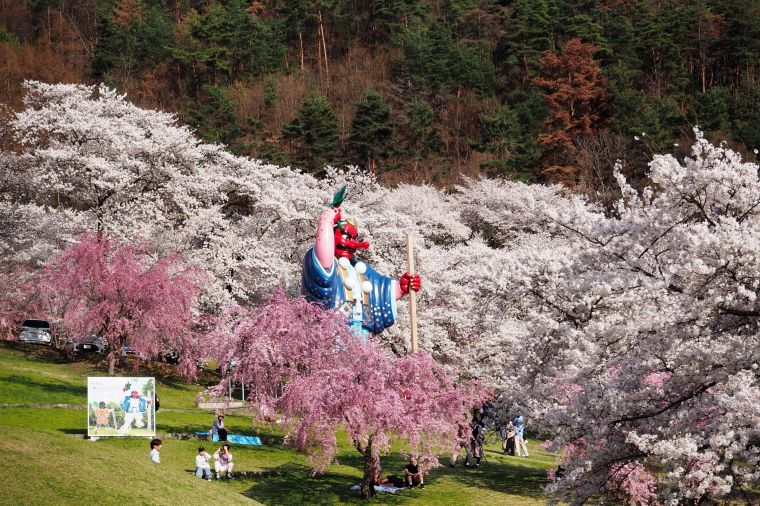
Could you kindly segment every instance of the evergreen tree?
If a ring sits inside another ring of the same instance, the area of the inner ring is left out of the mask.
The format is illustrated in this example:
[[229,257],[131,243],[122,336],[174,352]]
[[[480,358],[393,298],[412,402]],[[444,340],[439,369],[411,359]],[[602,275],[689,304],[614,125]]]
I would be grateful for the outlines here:
[[156,6],[146,7],[136,1],[124,1],[113,4],[106,3],[98,6],[98,24],[97,29],[98,37],[95,45],[92,66],[95,75],[102,78],[107,76],[109,71],[118,67],[121,79],[133,77],[154,67],[168,57],[170,48],[173,44],[173,25],[164,11]]
[[374,90],[369,90],[365,95],[363,101],[357,104],[357,111],[352,122],[351,133],[349,137],[349,145],[351,149],[362,161],[371,172],[376,173],[378,158],[386,158],[389,154],[394,130],[394,126],[391,120],[391,110],[380,93]]
[[440,153],[443,147],[440,128],[436,124],[436,115],[434,110],[428,103],[420,99],[416,98],[411,100],[406,111],[407,122],[403,137],[407,140],[408,151],[413,157],[423,158],[433,154]]
[[262,20],[251,16],[247,10],[247,4],[242,0],[229,0],[223,4],[214,1],[209,6],[205,13],[199,15],[193,11],[189,13],[184,23],[186,27],[177,45],[172,48],[172,54],[176,61],[182,65],[186,74],[196,81],[196,88],[200,84],[225,84],[242,77],[256,77],[278,70],[282,64],[286,50],[283,29],[278,19]]
[[715,86],[710,88],[704,93],[698,93],[695,97],[695,108],[693,122],[706,132],[720,132],[725,136],[729,129],[730,123],[730,117],[729,117],[732,99],[730,90],[721,86]]
[[327,163],[334,162],[338,146],[338,134],[337,117],[329,101],[322,95],[315,93],[310,93],[305,98],[299,109],[297,118],[283,128],[283,137],[295,141],[296,153],[295,158],[297,162],[303,165],[310,171],[316,173],[322,173],[324,167]]
[[190,124],[195,127],[197,134],[208,141],[228,144],[240,135],[242,131],[235,112],[237,104],[231,99],[227,91],[223,88],[211,85],[204,85],[203,90],[205,97],[197,97],[195,106],[191,107],[188,113]]
[[558,21],[558,11],[557,0],[515,0],[512,5],[509,29],[500,44],[500,53],[508,75],[523,83],[537,74],[540,68],[539,60],[544,52],[555,48],[555,25]]
[[749,150],[760,149],[760,82],[745,80],[742,84],[737,93],[736,101],[733,108],[732,113],[733,123],[732,127],[734,131],[735,138],[742,143]]
[[450,27],[441,19],[428,24],[417,24],[405,29],[399,38],[399,43],[403,49],[403,57],[394,63],[395,75],[398,80],[415,91],[431,92],[440,95],[445,95],[460,87],[467,87],[485,91],[493,91],[496,81],[495,69],[485,44],[469,45],[456,41]]
[[543,153],[543,146],[537,141],[548,112],[548,107],[539,93],[534,92],[529,95],[516,97],[514,105],[504,105],[494,114],[481,117],[481,140],[479,149],[495,154],[496,159],[487,163],[481,167],[490,172],[495,171],[507,177],[524,181],[531,181],[535,179],[535,168]]

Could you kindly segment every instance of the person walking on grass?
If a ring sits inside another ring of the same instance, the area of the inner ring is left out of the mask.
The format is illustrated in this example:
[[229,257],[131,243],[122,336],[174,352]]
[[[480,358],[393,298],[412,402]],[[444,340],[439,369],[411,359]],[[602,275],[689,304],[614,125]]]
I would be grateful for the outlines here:
[[515,456],[520,456],[527,457],[529,456],[527,448],[524,437],[525,425],[524,416],[520,415],[514,419],[513,422],[515,434],[515,444],[514,442],[515,450]]
[[204,478],[209,481],[212,479],[211,470],[209,460],[213,457],[208,453],[206,452],[204,447],[200,446],[198,449],[198,453],[195,458],[196,470],[195,475],[199,478]]
[[481,415],[476,414],[472,420],[470,441],[469,442],[468,459],[466,463],[466,467],[479,467],[480,460],[484,457],[483,446],[485,439],[485,426]]
[[228,479],[234,479],[232,473],[233,463],[232,461],[233,457],[230,451],[230,445],[226,443],[214,453],[214,458],[216,459],[215,468],[216,476],[217,480],[221,479],[221,473],[225,472]]
[[162,443],[161,439],[151,439],[150,446],[151,450],[149,454],[150,460],[155,463],[160,463],[160,450]]

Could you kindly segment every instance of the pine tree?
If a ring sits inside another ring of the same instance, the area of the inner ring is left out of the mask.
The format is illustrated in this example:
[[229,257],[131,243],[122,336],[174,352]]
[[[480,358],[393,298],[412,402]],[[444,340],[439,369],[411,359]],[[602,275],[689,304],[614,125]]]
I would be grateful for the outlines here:
[[481,167],[490,172],[496,172],[511,178],[524,181],[531,181],[535,179],[535,167],[542,155],[543,147],[537,140],[547,115],[548,109],[544,99],[535,92],[527,96],[520,96],[513,100],[514,105],[504,105],[493,114],[485,115],[481,118],[481,140],[478,149],[495,154],[496,158]]
[[336,115],[329,101],[323,96],[317,93],[310,93],[304,100],[298,111],[297,118],[283,128],[283,137],[295,141],[296,154],[295,159],[310,171],[316,173],[322,173],[325,163],[334,162],[338,146],[338,128]]
[[351,149],[366,165],[371,172],[376,173],[378,158],[386,158],[389,154],[394,131],[394,126],[391,120],[391,109],[380,93],[374,90],[369,90],[365,95],[363,101],[357,104],[357,111],[352,123],[351,133],[349,137],[349,145]]
[[196,129],[197,134],[208,141],[228,144],[241,134],[241,129],[235,111],[237,105],[230,97],[226,89],[206,84],[203,88],[205,98],[197,97],[197,104],[189,110],[189,121]]
[[540,67],[539,61],[544,51],[555,49],[555,23],[558,18],[558,9],[556,0],[517,0],[512,4],[511,24],[510,29],[501,44],[507,72],[511,77],[515,77],[522,82],[526,81],[537,74]]

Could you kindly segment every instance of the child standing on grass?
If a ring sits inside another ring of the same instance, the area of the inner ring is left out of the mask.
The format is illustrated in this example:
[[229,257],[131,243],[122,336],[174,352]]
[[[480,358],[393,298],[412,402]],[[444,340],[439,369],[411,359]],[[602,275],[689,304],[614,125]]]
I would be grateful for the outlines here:
[[198,449],[198,454],[195,459],[196,465],[196,470],[195,475],[199,478],[204,478],[209,481],[212,479],[210,466],[209,461],[211,455],[205,451],[205,447],[201,446]]
[[150,443],[151,450],[149,454],[150,460],[155,463],[160,463],[160,450],[162,443],[161,439],[152,439]]

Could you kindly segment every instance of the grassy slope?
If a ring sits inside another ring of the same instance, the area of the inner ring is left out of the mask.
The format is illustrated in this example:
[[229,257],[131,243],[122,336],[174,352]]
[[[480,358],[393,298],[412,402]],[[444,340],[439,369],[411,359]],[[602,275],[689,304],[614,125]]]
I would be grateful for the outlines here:
[[[47,403],[80,404],[82,409],[20,407],[0,409],[0,453],[9,469],[25,469],[24,480],[7,480],[3,495],[8,504],[124,504],[166,504],[197,503],[199,498],[231,504],[258,502],[271,505],[314,504],[362,504],[349,487],[360,480],[362,463],[358,454],[342,437],[339,465],[331,466],[326,474],[311,478],[306,457],[278,444],[250,448],[240,447],[234,449],[236,464],[241,471],[277,470],[281,475],[209,483],[190,476],[198,441],[167,440],[162,448],[162,464],[153,466],[147,459],[148,443],[143,439],[111,439],[91,441],[82,438],[85,428],[86,376],[104,374],[95,362],[68,363],[43,350],[4,343],[0,345],[0,404],[32,404]],[[395,496],[382,495],[370,502],[385,504],[527,505],[544,503],[540,490],[545,481],[545,471],[553,457],[529,443],[532,458],[503,457],[493,444],[486,452],[487,460],[479,469],[441,468],[430,472],[425,489],[405,491]],[[158,433],[194,432],[207,429],[212,418],[209,413],[193,408],[194,395],[201,387],[162,379],[157,383],[163,406],[157,415]],[[228,414],[226,423],[235,433],[255,433],[248,416]],[[381,459],[388,474],[401,474],[404,463],[400,455],[395,453]],[[279,440],[268,428],[260,428],[260,434]],[[125,375],[137,374],[129,369]]]

